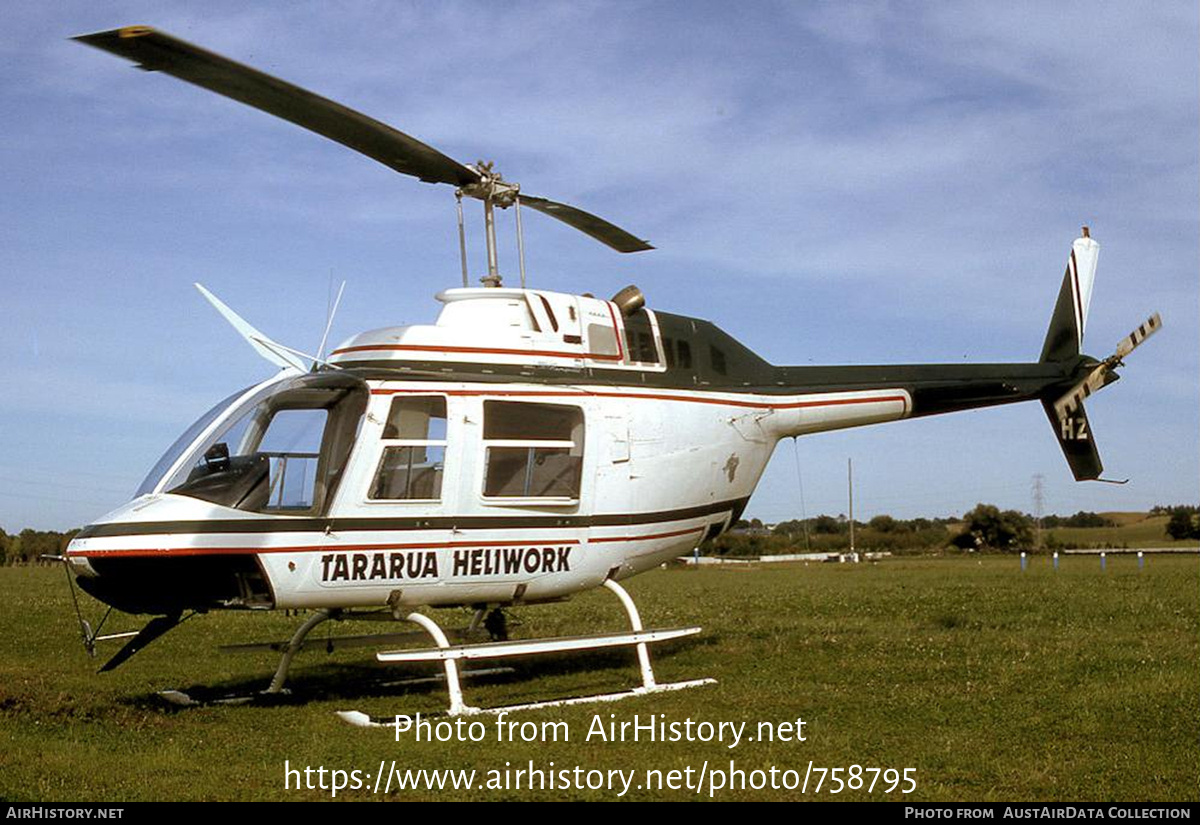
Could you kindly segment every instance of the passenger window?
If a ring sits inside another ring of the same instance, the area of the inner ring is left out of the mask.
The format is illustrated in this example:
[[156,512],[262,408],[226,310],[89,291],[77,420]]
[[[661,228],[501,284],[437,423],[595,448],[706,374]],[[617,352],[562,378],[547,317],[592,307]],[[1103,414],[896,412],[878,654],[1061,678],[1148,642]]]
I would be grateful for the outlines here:
[[710,346],[710,355],[712,370],[716,373],[723,376],[727,374],[726,359],[723,351],[714,346]]
[[692,365],[692,360],[689,342],[681,339],[677,343],[677,366],[684,369],[689,369]]
[[681,339],[677,340],[671,338],[663,337],[662,342],[667,368],[673,368],[690,369],[692,365],[690,346],[686,340]]
[[619,350],[616,335],[612,327],[594,323],[587,326],[589,352],[591,355],[604,356],[610,356],[617,355]]
[[382,435],[385,445],[380,464],[368,495],[372,500],[440,500],[446,445],[446,399],[442,396],[394,397]]
[[484,496],[495,498],[540,498],[579,499],[584,428],[582,408],[570,406],[487,401],[484,405],[484,433],[485,461]]

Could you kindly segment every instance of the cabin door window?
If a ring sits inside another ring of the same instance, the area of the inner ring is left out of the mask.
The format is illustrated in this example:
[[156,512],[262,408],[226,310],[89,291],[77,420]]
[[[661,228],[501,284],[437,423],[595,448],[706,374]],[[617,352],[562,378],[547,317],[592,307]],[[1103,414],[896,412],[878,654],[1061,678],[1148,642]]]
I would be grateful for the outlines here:
[[447,442],[446,400],[443,395],[393,398],[382,436],[384,446],[381,461],[369,491],[369,498],[375,500],[440,500]]
[[485,459],[484,496],[490,498],[522,499],[529,498],[575,501],[579,498],[582,471],[584,424],[582,409],[574,406],[491,401],[484,402],[484,435]]

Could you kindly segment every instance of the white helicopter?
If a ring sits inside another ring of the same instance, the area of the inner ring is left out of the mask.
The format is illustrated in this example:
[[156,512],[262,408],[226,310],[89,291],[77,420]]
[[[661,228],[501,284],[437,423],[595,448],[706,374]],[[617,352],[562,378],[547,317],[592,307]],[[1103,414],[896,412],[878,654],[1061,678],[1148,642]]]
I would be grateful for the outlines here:
[[[699,632],[697,627],[647,631],[620,581],[688,552],[737,522],[780,438],[1019,401],[1041,401],[1076,480],[1100,479],[1102,469],[1082,401],[1119,377],[1114,368],[1162,322],[1152,315],[1103,362],[1080,353],[1099,250],[1086,228],[1073,245],[1039,360],[1027,363],[824,367],[772,366],[709,322],[649,309],[640,291],[630,286],[609,300],[526,288],[522,261],[521,289],[503,288],[496,260],[495,208],[515,208],[519,250],[522,205],[550,215],[623,253],[649,250],[651,245],[604,220],[565,204],[523,194],[486,164],[463,165],[402,132],[317,95],[150,28],[138,26],[81,36],[78,40],[286,119],[420,180],[456,187],[464,286],[442,292],[436,323],[365,331],[334,348],[328,358],[307,356],[264,336],[200,286],[207,298],[278,372],[234,394],[200,417],[161,457],[129,503],[81,530],[61,558],[83,590],[119,611],[153,616],[140,632],[102,636],[79,617],[87,649],[104,639],[129,638],[101,670],[110,670],[192,614],[221,609],[306,609],[314,611],[289,641],[267,693],[279,693],[308,632],[326,620],[390,614],[418,624],[433,638],[434,646],[378,653],[382,662],[442,661],[453,715],[480,712],[463,700],[458,662],[617,646],[636,647],[643,683],[629,692],[570,699],[591,702],[707,684],[709,679],[663,684],[654,679],[646,645]],[[630,632],[536,640],[507,640],[502,607],[555,601],[603,585],[619,597],[631,624]],[[468,288],[461,198],[483,200],[488,264],[484,287]],[[421,607],[473,606],[472,632],[483,623],[492,639],[455,645]]]

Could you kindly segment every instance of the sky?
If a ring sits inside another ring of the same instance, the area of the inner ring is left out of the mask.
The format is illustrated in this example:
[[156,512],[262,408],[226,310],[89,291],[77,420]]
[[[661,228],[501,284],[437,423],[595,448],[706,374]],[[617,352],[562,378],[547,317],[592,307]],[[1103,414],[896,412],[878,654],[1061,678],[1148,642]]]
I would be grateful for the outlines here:
[[[1129,484],[1074,483],[1039,404],[1022,404],[806,437],[781,443],[745,515],[769,522],[846,511],[847,459],[854,460],[856,518],[960,515],[980,501],[1032,512],[1034,476],[1042,477],[1044,512],[1131,510],[1200,500],[1200,100],[1196,3],[629,2],[9,3],[0,41],[0,335],[8,376],[0,396],[0,528],[66,529],[88,523],[127,500],[159,455],[210,404],[272,372],[191,288],[199,280],[269,336],[306,352],[317,349],[333,284],[349,282],[330,338],[341,341],[360,330],[436,319],[435,292],[461,282],[453,197],[265,114],[71,41],[69,36],[134,24],[150,25],[334,99],[399,128],[464,163],[490,159],[526,192],[578,205],[652,241],[656,251],[623,256],[531,211],[523,219],[531,286],[605,296],[636,282],[654,309],[708,318],[775,364],[944,363],[1036,361],[1071,243],[1085,223],[1102,248],[1084,350],[1101,358],[1154,310],[1163,313],[1164,330],[1130,357],[1121,381],[1087,403],[1107,476]],[[483,274],[480,216],[468,212],[472,272]],[[508,212],[501,216],[501,269],[516,277]]]

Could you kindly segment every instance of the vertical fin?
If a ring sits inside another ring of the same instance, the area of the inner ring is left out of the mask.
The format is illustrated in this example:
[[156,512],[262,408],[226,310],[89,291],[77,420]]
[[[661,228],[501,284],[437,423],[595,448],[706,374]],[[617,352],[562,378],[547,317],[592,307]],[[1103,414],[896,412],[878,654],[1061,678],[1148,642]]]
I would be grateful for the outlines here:
[[1039,361],[1064,361],[1078,356],[1082,347],[1082,343],[1098,260],[1099,244],[1091,238],[1088,229],[1083,227],[1083,236],[1074,241]]

